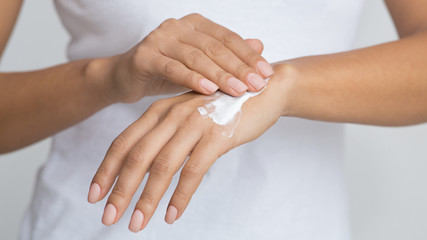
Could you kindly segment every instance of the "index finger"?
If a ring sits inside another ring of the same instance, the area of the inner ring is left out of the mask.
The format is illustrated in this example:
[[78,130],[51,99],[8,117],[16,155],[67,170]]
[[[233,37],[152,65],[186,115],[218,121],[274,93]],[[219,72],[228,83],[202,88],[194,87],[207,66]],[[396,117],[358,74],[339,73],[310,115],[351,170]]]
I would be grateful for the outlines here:
[[241,37],[236,33],[230,30],[225,27],[213,22],[199,14],[194,13],[186,16],[181,19],[193,26],[195,30],[206,34],[218,40],[228,47],[230,50],[244,62],[255,69],[266,78],[271,76],[274,72],[272,67],[263,57],[250,47],[248,43]]

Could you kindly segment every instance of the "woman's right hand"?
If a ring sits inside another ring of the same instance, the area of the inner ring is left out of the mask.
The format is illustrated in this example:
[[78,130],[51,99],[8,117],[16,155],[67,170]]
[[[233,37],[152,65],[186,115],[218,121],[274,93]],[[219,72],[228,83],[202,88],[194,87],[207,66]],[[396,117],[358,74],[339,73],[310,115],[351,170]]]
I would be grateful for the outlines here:
[[103,59],[109,66],[109,86],[115,98],[121,102],[134,102],[145,96],[176,92],[181,91],[186,87],[202,94],[211,94],[218,89],[233,96],[238,96],[247,91],[258,91],[266,85],[264,79],[273,74],[273,68],[260,54],[262,50],[262,43],[257,40],[244,40],[237,34],[213,22],[198,14],[191,14],[179,19],[169,19],[165,21],[138,44],[126,53],[109,58]]

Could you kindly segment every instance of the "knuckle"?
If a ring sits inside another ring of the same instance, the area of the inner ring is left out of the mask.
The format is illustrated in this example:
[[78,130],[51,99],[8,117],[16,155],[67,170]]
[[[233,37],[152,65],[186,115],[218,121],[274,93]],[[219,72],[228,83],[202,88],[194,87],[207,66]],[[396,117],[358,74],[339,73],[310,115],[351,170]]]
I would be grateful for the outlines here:
[[169,76],[175,74],[178,70],[180,66],[180,63],[179,63],[171,60],[167,62],[166,62],[164,66],[164,72],[166,76]]
[[168,18],[170,19],[167,19],[160,24],[159,28],[168,28],[175,25],[176,23],[177,25],[178,20],[173,18]]
[[151,104],[142,116],[146,116],[146,119],[149,119],[150,122],[154,123],[154,124],[159,122],[161,116],[161,112],[163,112],[167,107],[166,101],[160,100]]
[[125,139],[122,135],[120,135],[114,139],[110,147],[110,151],[114,153],[121,153],[125,151],[126,151],[127,147],[127,143]]
[[212,125],[209,132],[209,136],[211,137],[218,138],[219,136],[223,136],[224,132],[224,127],[216,124],[215,124],[213,125]]
[[141,51],[143,54],[145,49],[145,53],[148,50],[154,49],[158,50],[161,45],[160,43],[165,42],[170,36],[168,33],[168,29],[164,27],[160,27],[163,25],[160,25],[159,28],[152,30],[142,41],[143,44],[139,45],[142,47]]
[[187,163],[182,170],[181,174],[183,178],[188,178],[186,179],[193,178],[199,178],[202,174],[203,176],[203,170],[201,166],[199,164],[195,163]]
[[112,197],[118,199],[116,198],[121,199],[126,199],[127,197],[126,191],[124,187],[118,184],[116,184],[112,191],[111,196]]
[[152,31],[142,40],[142,42],[148,44],[146,43],[150,44],[155,42],[158,38],[160,34],[161,33],[157,30],[159,29],[156,29]]
[[161,100],[158,100],[151,104],[151,106],[149,108],[153,110],[161,110],[165,108],[168,104],[167,100],[163,99],[159,99]]
[[187,60],[188,64],[193,65],[197,64],[197,62],[198,62],[203,58],[203,54],[198,50],[191,50],[187,55]]
[[212,145],[216,147],[211,151],[211,156],[217,159],[227,152],[233,147],[230,146],[234,146],[234,143],[232,139],[228,138],[224,128],[220,126],[216,125],[211,128],[209,134],[208,132],[207,141]]
[[185,193],[180,190],[177,189],[174,194],[174,198],[179,201],[182,202],[189,202],[191,199],[191,195]]
[[191,71],[186,75],[185,79],[186,83],[193,83],[194,85],[194,80],[196,80],[198,76],[197,75],[195,72]]
[[167,175],[171,173],[172,167],[168,157],[167,156],[159,155],[155,161],[153,163],[151,167],[150,173],[156,175]]
[[144,38],[138,46],[139,47],[138,51],[139,51],[143,54],[150,50],[159,50],[157,49],[161,46],[159,43],[163,42],[169,37],[167,34],[168,30],[164,28],[160,28],[160,25],[159,28],[153,30],[146,36]]
[[206,48],[206,53],[211,56],[217,56],[222,55],[224,54],[226,50],[223,44],[216,42],[212,42],[208,44]]
[[127,157],[125,162],[124,167],[128,169],[133,169],[137,167],[141,164],[143,156],[143,152],[140,150],[135,149],[130,152],[129,153]]
[[241,40],[241,37],[237,34],[233,32],[228,32],[223,35],[223,42],[226,44],[230,44],[235,42]]
[[220,85],[225,86],[229,85],[227,83],[227,79],[232,76],[226,72],[222,70],[218,70],[214,72],[214,77]]
[[245,55],[245,59],[246,59],[250,62],[256,63],[260,61],[265,61],[262,57],[254,52],[250,52]]
[[246,64],[242,63],[241,63],[237,65],[236,65],[233,70],[236,76],[242,76],[246,74],[249,70],[249,68]]
[[193,126],[198,126],[200,121],[201,120],[203,119],[202,116],[196,108],[195,110],[190,113],[187,118],[188,125],[192,126],[195,127]]
[[173,118],[181,118],[188,115],[191,110],[192,112],[193,108],[185,104],[176,104],[174,105],[173,105],[169,113],[169,115]]
[[94,178],[95,179],[107,178],[110,175],[108,170],[103,166],[101,165],[97,170],[97,171]]
[[201,14],[197,13],[193,13],[189,14],[183,17],[182,19],[185,20],[197,20],[203,18],[203,16]]
[[155,198],[154,198],[152,194],[149,193],[144,191],[141,195],[140,199],[141,205],[144,204],[144,206],[147,206],[151,208],[155,208],[156,204]]
[[201,14],[197,13],[192,13],[188,15],[189,17],[194,18],[203,18],[203,16]]

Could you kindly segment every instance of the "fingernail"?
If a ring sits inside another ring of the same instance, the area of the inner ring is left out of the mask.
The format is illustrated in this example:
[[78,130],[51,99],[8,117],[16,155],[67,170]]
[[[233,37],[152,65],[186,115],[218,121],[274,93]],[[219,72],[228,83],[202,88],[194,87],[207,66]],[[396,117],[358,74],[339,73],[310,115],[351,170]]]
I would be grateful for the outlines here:
[[140,231],[141,229],[144,218],[143,212],[139,210],[135,210],[131,218],[131,220],[129,226],[129,230],[136,233]]
[[169,224],[173,224],[175,222],[178,212],[178,211],[174,206],[170,205],[167,210],[166,216],[165,217],[165,221]]
[[90,187],[88,197],[88,202],[92,203],[96,203],[99,199],[101,191],[101,190],[100,186],[96,183],[92,183]]
[[272,67],[269,63],[262,61],[261,61],[257,63],[257,69],[264,77],[268,77],[272,75],[273,75],[274,71]]
[[102,219],[102,223],[108,226],[112,225],[113,224],[117,214],[117,210],[114,206],[113,204],[109,203],[106,207],[104,211],[103,217]]
[[240,94],[246,92],[248,88],[246,85],[239,80],[233,77],[231,78],[229,78],[228,81],[229,86],[233,89],[238,93]]
[[260,90],[265,87],[266,83],[264,79],[263,79],[258,75],[254,73],[250,73],[248,76],[248,81],[256,90]]
[[203,88],[210,93],[212,93],[218,90],[219,87],[214,83],[206,79],[202,79],[201,81],[200,79],[200,83],[202,87]]

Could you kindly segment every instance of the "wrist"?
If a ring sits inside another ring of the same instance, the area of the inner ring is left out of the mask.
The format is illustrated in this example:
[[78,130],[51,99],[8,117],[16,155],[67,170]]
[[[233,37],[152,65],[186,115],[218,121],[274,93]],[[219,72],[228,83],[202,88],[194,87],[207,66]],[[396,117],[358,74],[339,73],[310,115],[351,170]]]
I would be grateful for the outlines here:
[[114,82],[115,76],[115,67],[116,57],[102,58],[97,58],[89,60],[85,68],[84,74],[87,80],[95,85],[95,90],[97,95],[108,105],[120,102],[120,95],[118,92]]
[[293,107],[295,106],[294,102],[295,96],[295,88],[297,79],[299,75],[299,71],[297,67],[287,62],[280,62],[273,64],[275,75],[274,73],[273,78],[277,86],[273,88],[277,89],[280,96],[281,108],[281,116],[293,116]]

